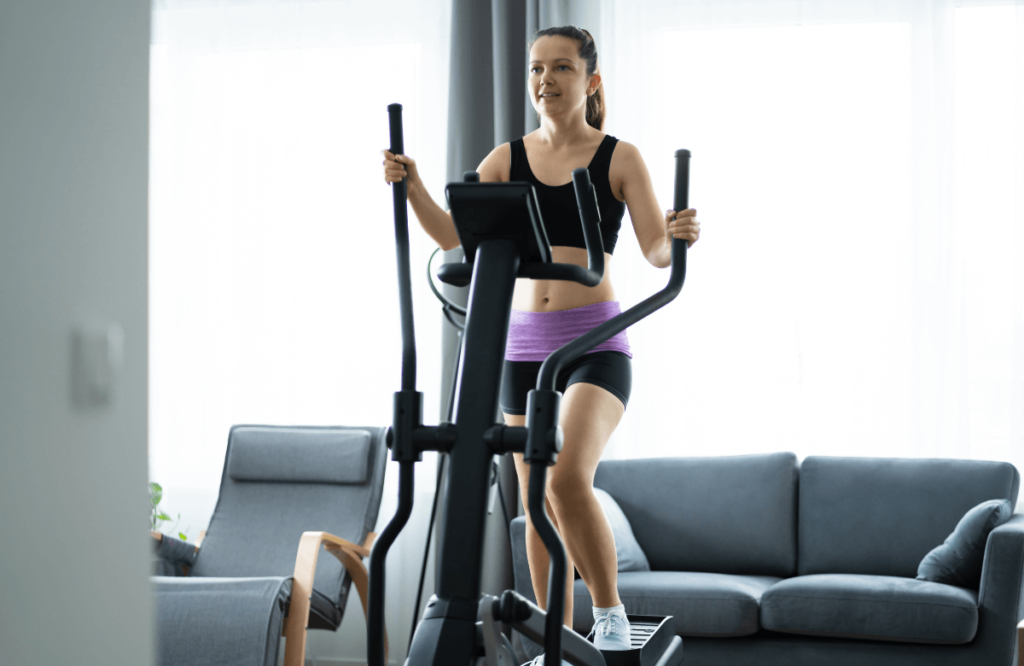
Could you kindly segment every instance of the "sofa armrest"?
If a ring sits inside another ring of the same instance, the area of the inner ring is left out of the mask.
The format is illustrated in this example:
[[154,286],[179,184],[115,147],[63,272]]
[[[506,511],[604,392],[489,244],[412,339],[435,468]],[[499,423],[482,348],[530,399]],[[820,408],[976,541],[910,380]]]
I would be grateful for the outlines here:
[[[347,571],[358,591],[365,615],[367,611],[368,595],[368,572],[361,559],[369,556],[376,534],[371,532],[361,546],[326,532],[304,532],[300,539],[293,578],[291,598],[284,631],[286,639],[285,654],[285,666],[302,666],[305,662],[306,635],[316,566],[321,545],[325,546],[327,551],[339,559]],[[385,630],[385,660],[388,654],[387,634]]]
[[979,628],[974,643],[983,643],[987,658],[985,664],[1004,664],[1008,666],[1012,663],[1016,640],[1014,629],[1024,616],[1024,514],[1018,512],[1007,522],[993,530],[988,537],[984,557],[978,601],[979,609]]

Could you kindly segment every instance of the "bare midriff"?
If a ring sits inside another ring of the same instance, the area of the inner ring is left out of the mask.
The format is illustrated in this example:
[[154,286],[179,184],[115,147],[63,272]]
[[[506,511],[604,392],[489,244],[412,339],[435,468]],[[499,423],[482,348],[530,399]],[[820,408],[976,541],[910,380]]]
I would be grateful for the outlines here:
[[[516,281],[512,309],[535,312],[547,312],[567,310],[597,303],[616,300],[610,277],[611,254],[606,252],[604,276],[600,284],[594,287],[588,287],[575,282],[559,280],[536,280],[521,278]],[[552,261],[558,263],[572,263],[586,268],[588,264],[586,250],[582,248],[563,246],[552,246]]]

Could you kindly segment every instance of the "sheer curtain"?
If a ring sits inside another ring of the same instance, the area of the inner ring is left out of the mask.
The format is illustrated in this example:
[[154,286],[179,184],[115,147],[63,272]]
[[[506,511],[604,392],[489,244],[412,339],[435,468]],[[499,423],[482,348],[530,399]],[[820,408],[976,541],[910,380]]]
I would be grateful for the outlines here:
[[[406,150],[415,157],[436,199],[443,200],[446,149],[449,0],[402,0],[386,3],[328,0],[302,2],[169,0],[155,2],[151,73],[150,372],[151,477],[165,486],[164,506],[191,539],[206,526],[217,495],[229,427],[237,423],[387,425],[391,420],[392,393],[400,387],[400,343],[391,195],[382,178],[380,150],[388,146],[387,103],[404,104]],[[425,413],[432,422],[438,411],[440,309],[422,278],[433,243],[414,226],[411,234],[419,357],[418,388],[426,393]],[[424,537],[430,494],[418,497],[417,512],[390,558],[388,617],[392,659],[403,659],[410,608]],[[323,664],[365,658],[363,613],[355,596],[338,635],[311,635],[310,652]],[[393,515],[396,475],[389,469],[381,520]],[[432,492],[433,468],[419,465],[418,490]]]
[[[604,44],[598,44],[609,100],[608,131],[638,146],[648,163],[663,208],[671,207],[673,149],[687,147],[693,151],[690,201],[702,222],[702,239],[691,253],[686,288],[668,309],[629,331],[635,350],[633,399],[608,453],[613,457],[738,454],[785,450],[806,454],[1004,459],[1024,470],[1024,123],[1024,3],[768,1],[727,2],[607,0],[602,7]],[[633,235],[624,232],[614,267],[620,299],[631,304],[662,285],[668,277],[642,260]]]

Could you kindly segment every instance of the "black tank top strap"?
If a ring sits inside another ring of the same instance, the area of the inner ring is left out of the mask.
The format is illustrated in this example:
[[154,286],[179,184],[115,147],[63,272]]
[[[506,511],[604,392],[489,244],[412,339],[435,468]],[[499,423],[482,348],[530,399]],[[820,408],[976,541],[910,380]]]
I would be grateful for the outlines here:
[[510,180],[519,182],[528,181],[529,170],[525,152],[525,147],[523,137],[510,141],[510,151],[511,155],[510,166]]
[[599,147],[592,161],[591,168],[598,173],[605,173],[609,170],[610,166],[611,157],[618,139],[610,135],[606,135]]
[[598,149],[590,166],[591,178],[594,183],[596,190],[603,191],[606,196],[612,196],[610,184],[610,165],[612,156],[618,141],[616,137],[610,135],[606,135]]

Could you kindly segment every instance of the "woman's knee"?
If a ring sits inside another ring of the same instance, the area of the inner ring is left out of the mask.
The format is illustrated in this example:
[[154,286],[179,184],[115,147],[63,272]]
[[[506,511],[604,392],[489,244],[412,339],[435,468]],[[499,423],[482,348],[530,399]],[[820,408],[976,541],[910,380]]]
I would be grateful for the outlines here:
[[593,481],[592,476],[579,469],[566,468],[550,475],[548,483],[548,496],[550,503],[556,507],[563,506],[573,506],[586,499],[593,494]]
[[[546,512],[550,520],[557,530],[558,524],[550,496],[550,492],[547,492],[545,499]],[[532,520],[530,516],[529,507],[525,497],[527,497],[525,489],[522,489],[522,492],[524,513],[526,520],[528,532],[534,532],[535,530]]]

